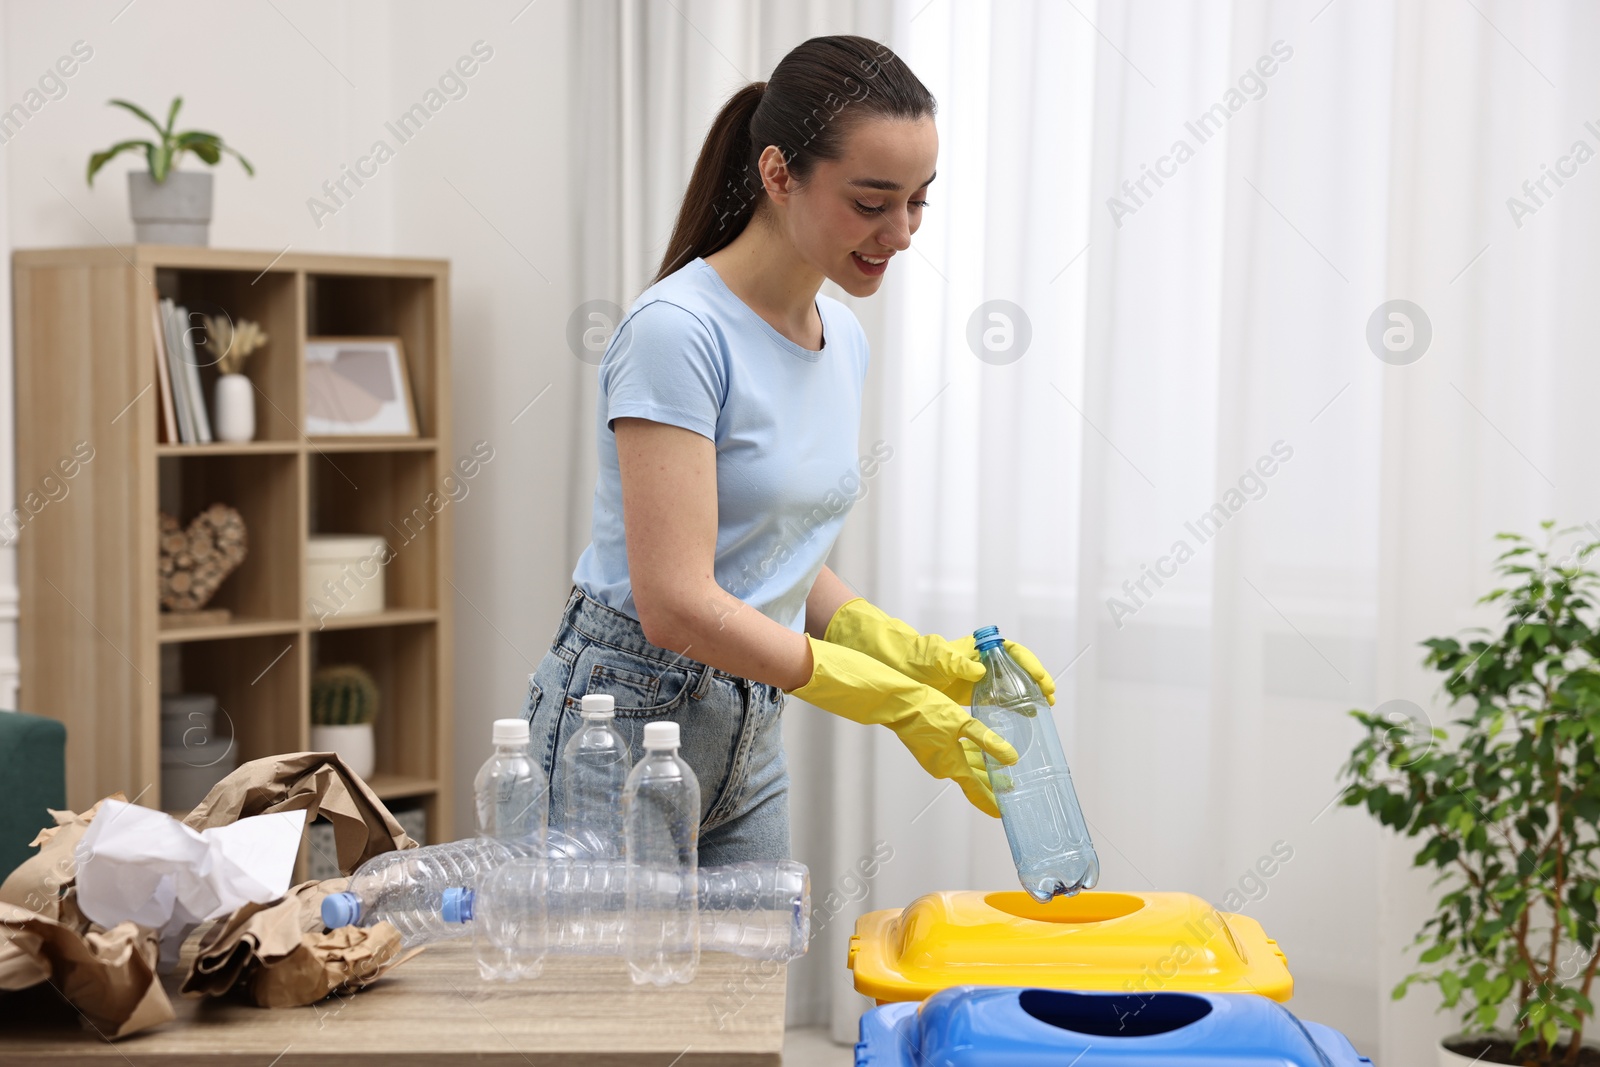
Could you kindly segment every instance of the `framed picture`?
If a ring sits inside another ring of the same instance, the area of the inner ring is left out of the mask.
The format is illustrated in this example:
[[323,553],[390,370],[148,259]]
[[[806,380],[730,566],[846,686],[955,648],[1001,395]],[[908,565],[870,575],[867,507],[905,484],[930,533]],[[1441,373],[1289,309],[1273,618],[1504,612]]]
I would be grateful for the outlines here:
[[308,337],[305,346],[306,399],[306,432],[308,436],[419,436],[402,342],[400,337],[318,337]]

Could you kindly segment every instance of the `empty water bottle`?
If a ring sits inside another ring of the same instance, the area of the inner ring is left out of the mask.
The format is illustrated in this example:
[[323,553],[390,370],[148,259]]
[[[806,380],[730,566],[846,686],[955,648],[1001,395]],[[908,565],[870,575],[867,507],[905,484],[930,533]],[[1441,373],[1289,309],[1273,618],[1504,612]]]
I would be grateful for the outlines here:
[[692,982],[698,965],[699,938],[697,857],[700,791],[693,769],[678,755],[679,729],[677,722],[647,722],[644,731],[644,755],[629,774],[624,793],[624,820],[626,875],[624,938],[630,973],[634,982],[661,985]]
[[1021,884],[1033,898],[1044,903],[1059,894],[1072,895],[1097,883],[1099,863],[1076,795],[1049,703],[1035,681],[1006,651],[997,627],[990,626],[975,631],[976,647],[987,672],[973,687],[972,714],[1014,747],[1020,756],[1016,763],[1004,766],[985,754],[986,765]]
[[611,846],[603,855],[621,856],[623,836],[621,812],[623,791],[633,764],[628,742],[614,724],[614,697],[607,694],[590,694],[581,698],[581,726],[563,747],[560,771],[565,797],[564,809],[559,818],[559,826],[569,834],[592,837]]
[[[623,916],[626,893],[626,862],[614,859],[574,860],[553,857],[544,865],[517,858],[490,872],[476,890],[465,895],[453,918],[471,924],[478,952],[490,951],[494,960],[504,959],[506,949],[514,948],[528,918],[543,909],[548,927],[543,948],[550,954],[616,955],[624,951],[620,922],[592,922],[594,916]],[[722,951],[754,959],[787,960],[804,954],[809,941],[809,873],[805,865],[792,861],[740,863],[697,870],[699,941],[701,951]]]
[[548,783],[541,767],[529,754],[530,727],[526,720],[515,718],[494,720],[492,736],[494,751],[478,772],[474,782],[478,833],[482,836],[526,844],[542,854],[547,827]]

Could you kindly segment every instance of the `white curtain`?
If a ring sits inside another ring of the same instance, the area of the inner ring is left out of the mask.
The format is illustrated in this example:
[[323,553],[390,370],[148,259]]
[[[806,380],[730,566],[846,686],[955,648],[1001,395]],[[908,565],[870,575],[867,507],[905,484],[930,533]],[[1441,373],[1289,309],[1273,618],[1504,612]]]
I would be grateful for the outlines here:
[[[580,134],[588,187],[585,279],[625,306],[654,268],[709,118],[735,86],[765,77],[787,48],[816,33],[859,32],[893,46],[939,99],[940,168],[923,228],[875,298],[851,302],[874,342],[862,451],[881,439],[894,451],[857,504],[831,562],[863,595],[922,629],[955,637],[987,623],[1031,647],[1061,683],[1056,714],[1110,888],[1189,891],[1257,918],[1284,949],[1297,982],[1296,1012],[1342,1029],[1380,1063],[1422,1063],[1452,1023],[1424,990],[1389,1001],[1429,895],[1407,849],[1353,810],[1327,807],[1355,731],[1344,710],[1407,698],[1446,722],[1435,680],[1419,668],[1419,640],[1482,622],[1494,531],[1600,519],[1595,432],[1585,410],[1599,377],[1589,310],[1600,274],[1594,242],[1600,197],[1600,109],[1592,51],[1600,36],[1600,12],[1583,4],[1432,0],[1409,3],[900,0],[892,4],[718,4],[578,5],[593,84]],[[792,757],[795,854],[811,865],[822,930],[790,974],[791,1024],[828,1023],[836,1040],[852,1041],[860,1008],[842,960],[855,916],[937,889],[1009,887],[1015,878],[1000,828],[923,774],[898,743],[791,702],[785,725]],[[1413,302],[1432,339],[1379,359],[1368,324],[1392,300]],[[586,538],[591,471],[575,479],[575,537]],[[894,858],[863,880],[857,862],[888,845]],[[968,344],[974,316],[1000,348]]]

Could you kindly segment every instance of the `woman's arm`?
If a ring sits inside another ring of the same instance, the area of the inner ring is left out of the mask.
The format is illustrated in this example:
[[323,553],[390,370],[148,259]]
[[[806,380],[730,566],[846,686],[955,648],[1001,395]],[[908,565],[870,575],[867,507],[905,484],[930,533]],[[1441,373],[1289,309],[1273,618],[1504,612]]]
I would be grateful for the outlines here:
[[[717,529],[716,456],[712,440],[687,429],[640,418],[622,416],[614,421],[623,503],[623,516],[629,571],[636,608],[648,641],[728,672],[792,691],[811,680],[814,666],[806,637],[771,619],[719,587],[713,575]],[[812,619],[812,600],[808,597],[806,618]]]
[[825,564],[819,573],[807,598],[806,607],[806,632],[818,639],[824,639],[828,625],[841,605],[860,595],[828,568]]

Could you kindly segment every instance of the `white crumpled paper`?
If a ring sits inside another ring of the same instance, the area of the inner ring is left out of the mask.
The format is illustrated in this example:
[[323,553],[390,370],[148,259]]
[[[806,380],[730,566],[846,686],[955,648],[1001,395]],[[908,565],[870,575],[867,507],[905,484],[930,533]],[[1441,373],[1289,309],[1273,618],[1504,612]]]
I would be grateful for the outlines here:
[[162,943],[161,962],[165,968],[175,963],[183,938],[201,922],[227,914],[248,903],[267,903],[282,897],[289,887],[306,817],[303,809],[244,818],[230,824],[197,831],[160,811],[107,799],[76,847],[78,909],[90,920],[108,928],[126,920],[157,930]]

